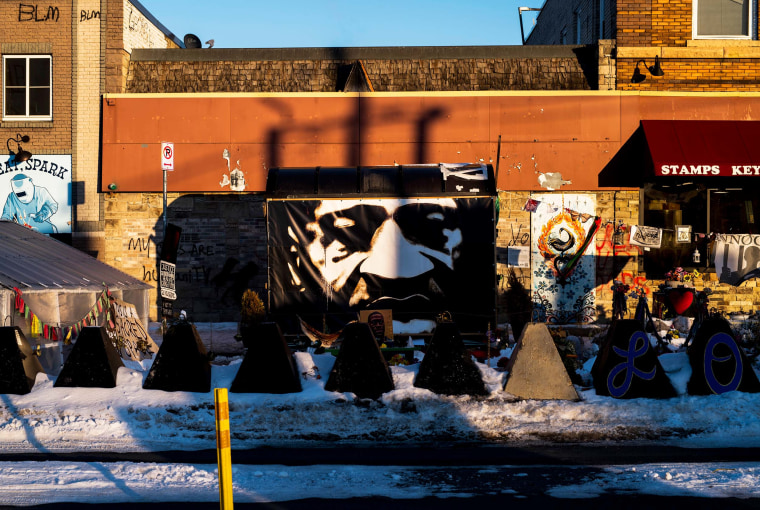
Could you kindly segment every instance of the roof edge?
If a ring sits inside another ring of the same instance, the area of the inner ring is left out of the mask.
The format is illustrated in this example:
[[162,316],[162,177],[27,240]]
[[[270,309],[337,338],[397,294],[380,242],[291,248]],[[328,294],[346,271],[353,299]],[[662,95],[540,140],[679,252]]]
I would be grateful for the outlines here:
[[585,48],[594,47],[597,45],[536,45],[534,46],[411,46],[389,47],[324,47],[302,48],[227,48],[173,49],[133,49],[131,56],[132,61],[277,61],[300,60],[362,60],[435,59],[451,59],[492,58],[497,59],[520,58],[577,58],[577,50]]

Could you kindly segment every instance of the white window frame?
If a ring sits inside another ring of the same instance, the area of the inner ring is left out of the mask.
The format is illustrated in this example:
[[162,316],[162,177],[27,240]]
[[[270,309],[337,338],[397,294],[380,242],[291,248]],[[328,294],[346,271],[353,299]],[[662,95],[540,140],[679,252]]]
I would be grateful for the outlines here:
[[[8,55],[3,55],[2,66],[2,81],[3,85],[2,96],[2,119],[5,121],[48,121],[52,120],[53,110],[53,80],[52,55],[31,54],[27,55]],[[5,82],[6,78],[6,59],[26,59],[26,69],[25,92],[26,103],[25,107],[26,115],[6,115],[6,95],[7,87]],[[47,87],[49,90],[49,115],[30,115],[29,112],[30,107],[29,103],[30,93],[30,85],[29,74],[30,68],[29,61],[32,59],[47,59],[50,67],[49,72],[50,79]]]
[[699,0],[693,0],[692,5],[692,39],[736,39],[749,40],[753,39],[753,30],[755,26],[755,21],[757,0],[749,0],[747,7],[748,11],[748,35],[698,35],[698,14]]

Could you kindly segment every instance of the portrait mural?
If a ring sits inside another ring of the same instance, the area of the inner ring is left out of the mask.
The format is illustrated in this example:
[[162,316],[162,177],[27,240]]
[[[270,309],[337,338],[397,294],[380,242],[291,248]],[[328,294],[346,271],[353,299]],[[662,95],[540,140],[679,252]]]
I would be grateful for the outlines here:
[[2,210],[0,219],[17,222],[43,234],[71,233],[71,156],[61,155],[41,155],[17,164],[7,161],[0,162],[0,206]]
[[270,311],[275,314],[296,314],[316,327],[335,329],[356,318],[359,311],[373,309],[391,310],[394,333],[427,333],[434,329],[436,316],[448,311],[463,330],[485,331],[489,321],[493,321],[495,308],[494,202],[493,197],[454,197],[450,198],[383,198],[304,200],[271,200],[267,202],[268,230]]
[[593,238],[599,226],[599,218],[595,216],[596,203],[594,195],[570,194],[536,194],[531,197],[537,205],[531,216],[532,254],[531,258],[532,286],[534,306],[534,321],[553,323],[583,323],[593,321],[595,314],[595,265],[592,248]]

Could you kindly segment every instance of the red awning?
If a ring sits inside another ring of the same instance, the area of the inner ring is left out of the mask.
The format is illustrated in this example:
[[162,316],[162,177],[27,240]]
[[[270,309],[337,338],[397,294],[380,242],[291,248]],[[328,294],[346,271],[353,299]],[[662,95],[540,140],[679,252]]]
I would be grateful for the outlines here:
[[677,120],[642,120],[641,123],[653,162],[655,175],[664,177],[679,176],[729,177],[760,176],[760,121],[699,121]]

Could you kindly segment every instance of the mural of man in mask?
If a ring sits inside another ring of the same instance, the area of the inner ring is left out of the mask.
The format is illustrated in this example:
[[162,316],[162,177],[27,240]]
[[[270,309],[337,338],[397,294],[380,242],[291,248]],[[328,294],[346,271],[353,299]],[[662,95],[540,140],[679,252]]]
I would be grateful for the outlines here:
[[48,234],[57,232],[57,227],[49,220],[58,210],[58,205],[46,188],[34,185],[31,178],[21,172],[10,179],[11,191],[8,195],[0,219],[14,221],[24,224],[37,231]]

